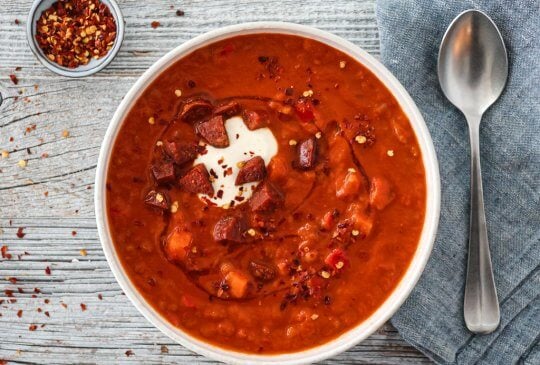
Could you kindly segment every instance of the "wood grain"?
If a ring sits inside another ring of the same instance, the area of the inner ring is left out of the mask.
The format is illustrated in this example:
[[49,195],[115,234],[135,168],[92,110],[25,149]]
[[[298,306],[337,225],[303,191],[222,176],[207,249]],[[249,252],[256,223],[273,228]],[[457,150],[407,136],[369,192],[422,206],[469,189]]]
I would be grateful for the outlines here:
[[[25,24],[31,1],[0,0],[0,150],[9,150],[9,157],[0,160],[0,245],[7,245],[13,259],[0,261],[0,358],[21,364],[71,364],[75,363],[104,364],[140,363],[148,364],[213,363],[174,343],[146,321],[124,296],[107,265],[98,240],[93,208],[93,183],[99,148],[108,123],[120,101],[139,75],[161,56],[177,45],[208,30],[245,21],[278,20],[311,25],[346,38],[378,57],[379,44],[373,1],[215,1],[119,1],[127,24],[125,41],[118,56],[108,68],[97,75],[80,80],[67,79],[51,73],[38,63],[26,45]],[[422,364],[431,362],[402,340],[397,332],[389,324],[351,350],[325,363],[330,364]],[[14,72],[20,83],[14,86],[8,77]],[[185,11],[185,17],[175,16],[176,8]],[[162,25],[155,30],[149,25],[158,20]],[[17,164],[20,160],[28,161],[24,169]],[[25,237],[16,237],[20,226]],[[38,325],[35,331],[28,330],[32,324]],[[14,290],[13,297],[8,296],[10,290]]]

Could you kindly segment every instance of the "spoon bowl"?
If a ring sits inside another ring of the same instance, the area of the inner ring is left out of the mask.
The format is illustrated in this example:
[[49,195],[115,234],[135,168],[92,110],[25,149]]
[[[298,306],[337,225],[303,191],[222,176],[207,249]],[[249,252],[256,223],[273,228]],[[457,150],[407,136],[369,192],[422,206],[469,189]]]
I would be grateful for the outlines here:
[[441,87],[446,96],[465,116],[468,123],[471,148],[471,191],[469,249],[464,299],[464,319],[469,330],[475,333],[490,333],[496,330],[500,321],[500,312],[490,256],[484,205],[480,159],[479,128],[483,113],[498,99],[504,88],[508,74],[508,66],[507,53],[502,36],[493,21],[485,13],[475,10],[469,10],[462,13],[451,23],[442,40],[438,61],[438,74]]
[[450,25],[443,38],[440,48],[438,63],[438,74],[441,87],[446,97],[457,107],[465,113],[476,113],[483,114],[498,98],[504,89],[508,74],[508,63],[506,49],[501,34],[492,20],[483,12],[476,10],[469,10],[460,14]]

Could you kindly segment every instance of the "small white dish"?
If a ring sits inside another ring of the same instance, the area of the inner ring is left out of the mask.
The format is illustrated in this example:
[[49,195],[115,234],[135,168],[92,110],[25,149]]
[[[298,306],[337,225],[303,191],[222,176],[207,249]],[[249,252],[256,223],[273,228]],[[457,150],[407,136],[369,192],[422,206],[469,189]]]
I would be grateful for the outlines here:
[[[440,206],[440,182],[438,164],[431,137],[420,112],[409,95],[400,83],[381,63],[357,46],[339,37],[312,27],[282,22],[256,22],[235,25],[215,30],[188,41],[169,52],[148,69],[138,80],[123,99],[108,127],[100,152],[96,175],[95,198],[95,208],[99,234],[106,257],[117,280],[127,296],[141,313],[155,326],[172,339],[189,349],[212,359],[231,364],[256,364],[289,365],[313,363],[332,357],[354,346],[381,327],[397,310],[409,295],[423,271],[432,250],[439,218]],[[397,286],[382,305],[366,320],[340,336],[322,345],[297,352],[273,355],[248,354],[222,348],[197,339],[174,326],[151,307],[138,292],[124,271],[112,241],[106,211],[106,177],[114,143],[124,119],[133,104],[143,91],[164,70],[174,62],[197,49],[226,38],[255,33],[275,33],[296,35],[317,40],[345,53],[355,59],[375,74],[394,96],[409,119],[418,140],[425,168],[427,189],[425,222],[416,252],[407,271]]]
[[108,6],[116,23],[116,37],[113,46],[104,57],[97,59],[91,59],[88,64],[80,66],[76,68],[69,68],[61,66],[55,62],[48,59],[36,41],[36,23],[43,12],[58,0],[35,0],[31,8],[28,16],[26,29],[28,45],[38,60],[47,68],[53,72],[63,76],[75,78],[85,77],[96,73],[105,68],[114,58],[120,49],[124,36],[125,25],[123,17],[119,7],[115,0],[99,0],[104,4]]

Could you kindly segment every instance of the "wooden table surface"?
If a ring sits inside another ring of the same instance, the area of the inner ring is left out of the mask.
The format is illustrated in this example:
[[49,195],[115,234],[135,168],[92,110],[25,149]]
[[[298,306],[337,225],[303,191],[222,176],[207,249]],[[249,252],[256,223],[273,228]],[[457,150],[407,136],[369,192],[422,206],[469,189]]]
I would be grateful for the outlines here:
[[[9,157],[0,158],[0,246],[7,246],[7,253],[0,260],[0,358],[14,363],[66,364],[83,363],[109,364],[132,363],[150,364],[207,363],[213,362],[183,348],[162,334],[143,318],[123,294],[110,271],[99,242],[93,208],[93,187],[99,148],[109,121],[123,96],[141,74],[154,62],[172,48],[197,35],[216,28],[245,21],[280,20],[315,26],[350,40],[377,57],[379,48],[378,34],[373,1],[341,1],[195,0],[175,1],[171,0],[119,1],[126,23],[125,41],[117,57],[107,69],[94,76],[78,80],[56,76],[40,65],[27,46],[25,30],[27,16],[32,0],[0,0],[0,115],[0,150],[9,151]],[[350,351],[324,363],[329,364],[424,364],[430,361],[402,340],[396,330],[388,324]],[[15,74],[19,80],[18,86],[10,81],[9,74]],[[152,20],[162,23],[156,30],[151,27]],[[176,16],[176,9],[185,10],[185,16]],[[19,167],[19,161],[27,161],[27,167]]]

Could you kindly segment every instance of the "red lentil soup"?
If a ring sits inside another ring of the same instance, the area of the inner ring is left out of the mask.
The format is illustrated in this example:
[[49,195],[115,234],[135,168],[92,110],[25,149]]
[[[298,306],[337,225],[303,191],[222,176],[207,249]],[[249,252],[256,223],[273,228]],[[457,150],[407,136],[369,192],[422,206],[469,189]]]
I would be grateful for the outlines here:
[[[249,353],[288,353],[327,343],[368,318],[385,301],[405,273],[416,250],[424,221],[426,198],[425,173],[419,146],[408,120],[393,96],[371,72],[348,56],[320,42],[295,36],[278,34],[257,34],[235,37],[207,45],[178,60],[160,74],[135,102],[123,123],[115,143],[107,175],[107,210],[113,242],[124,268],[141,295],[168,321],[191,335],[221,347]],[[266,159],[251,151],[236,161],[218,161],[218,170],[196,161],[213,151],[226,151],[240,136],[230,135],[227,125],[240,117],[248,132],[266,131],[275,138],[278,151]],[[218,184],[219,178],[231,176],[237,195],[225,204],[215,203],[227,187]]]

